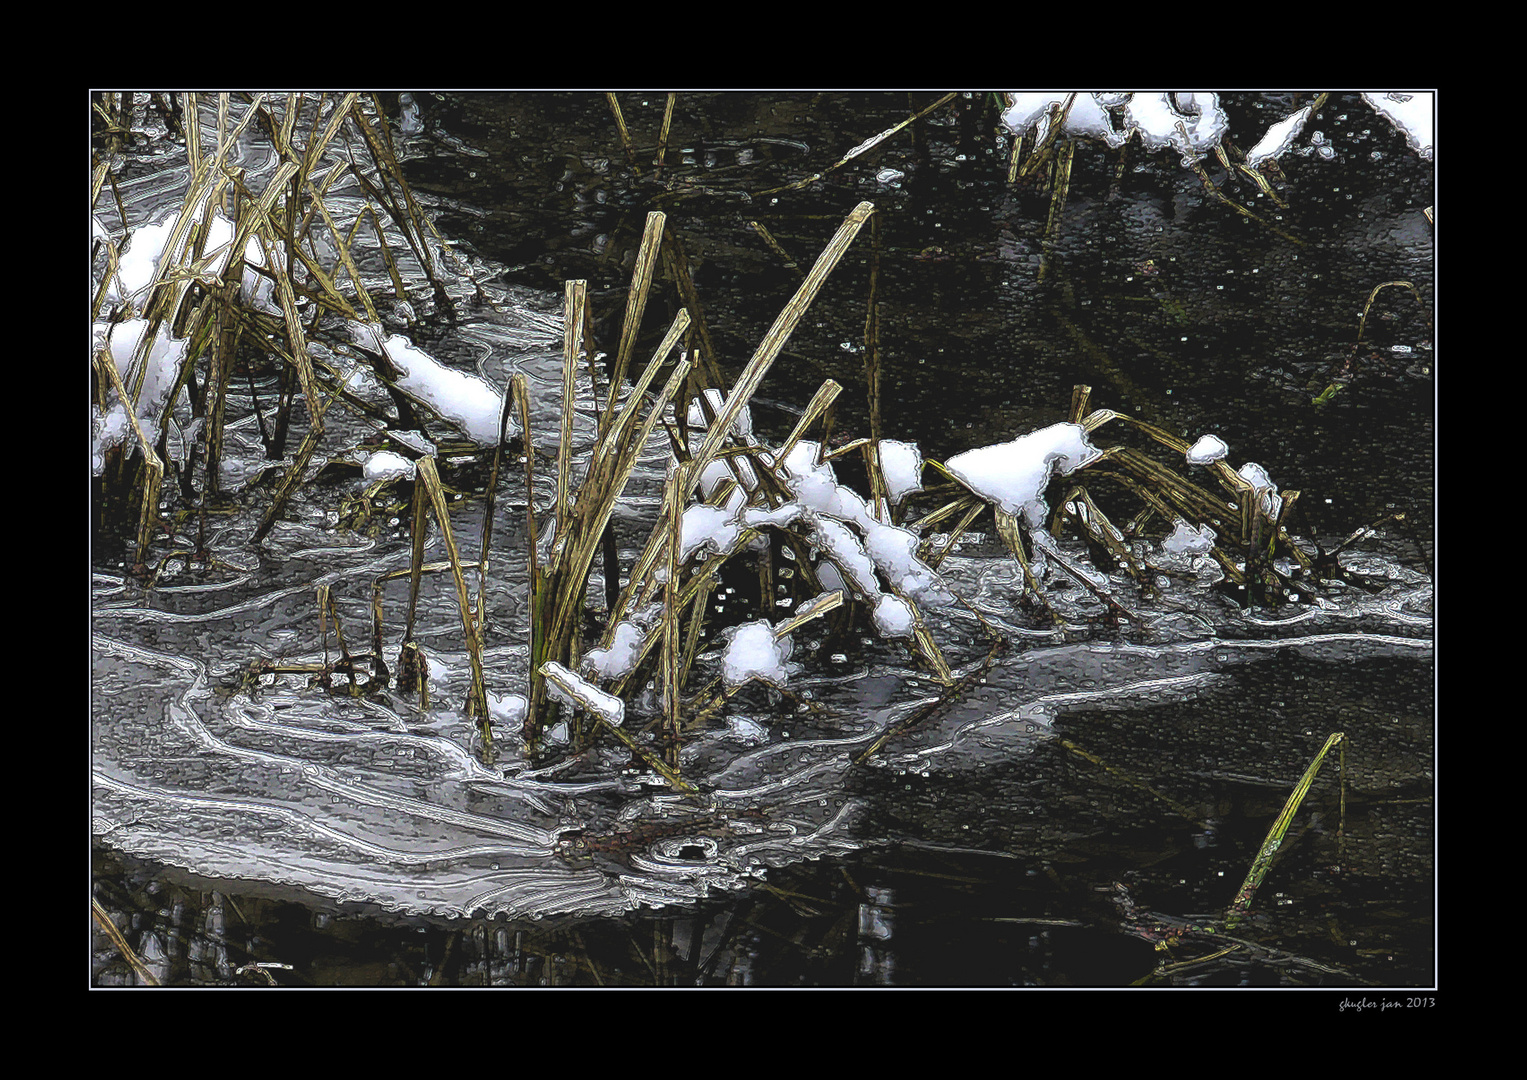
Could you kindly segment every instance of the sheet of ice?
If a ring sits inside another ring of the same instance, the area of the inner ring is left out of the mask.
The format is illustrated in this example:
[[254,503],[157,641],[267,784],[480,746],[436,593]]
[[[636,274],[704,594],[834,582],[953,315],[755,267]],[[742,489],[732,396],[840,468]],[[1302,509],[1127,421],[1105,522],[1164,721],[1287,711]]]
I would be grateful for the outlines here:
[[588,651],[583,660],[584,669],[599,678],[614,680],[628,674],[635,666],[644,636],[643,629],[631,621],[623,620],[616,624],[611,645],[608,649],[595,648]]
[[770,622],[762,619],[737,626],[731,633],[722,660],[723,678],[727,688],[734,688],[755,679],[777,686],[783,686],[797,666],[786,663],[793,648],[788,634],[776,640]]
[[900,503],[907,495],[922,490],[921,477],[923,462],[919,447],[914,443],[882,439],[878,446],[881,469],[886,481],[888,498],[892,505]]
[[1200,465],[1207,465],[1226,457],[1228,453],[1228,446],[1214,434],[1206,434],[1199,439],[1187,453],[1186,459],[1189,464]]
[[1410,145],[1424,160],[1432,160],[1434,135],[1433,110],[1433,94],[1429,92],[1408,93],[1398,92],[1365,92],[1361,95],[1371,106],[1404,133]]
[[1180,518],[1175,521],[1174,531],[1162,541],[1163,550],[1169,554],[1180,555],[1198,555],[1208,553],[1212,548],[1217,534],[1207,526],[1196,528]]
[[945,462],[945,467],[971,490],[996,504],[1012,516],[1022,515],[1030,526],[1037,528],[1049,511],[1041,496],[1053,474],[1069,474],[1099,455],[1099,451],[1089,442],[1085,429],[1080,424],[1060,423],[1023,436],[1010,442],[979,448],[956,455]]
[[623,700],[597,688],[556,661],[547,661],[540,666],[553,699],[570,706],[582,708],[613,726],[620,726],[623,720],[625,706]]

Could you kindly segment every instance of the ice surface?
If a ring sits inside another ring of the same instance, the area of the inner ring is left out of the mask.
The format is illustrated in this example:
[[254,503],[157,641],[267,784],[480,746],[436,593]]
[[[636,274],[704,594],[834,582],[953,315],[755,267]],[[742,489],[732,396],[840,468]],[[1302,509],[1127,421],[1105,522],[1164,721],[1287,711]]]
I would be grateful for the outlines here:
[[522,723],[528,711],[528,699],[522,695],[514,694],[499,695],[490,691],[487,694],[490,718],[507,727],[517,730]]

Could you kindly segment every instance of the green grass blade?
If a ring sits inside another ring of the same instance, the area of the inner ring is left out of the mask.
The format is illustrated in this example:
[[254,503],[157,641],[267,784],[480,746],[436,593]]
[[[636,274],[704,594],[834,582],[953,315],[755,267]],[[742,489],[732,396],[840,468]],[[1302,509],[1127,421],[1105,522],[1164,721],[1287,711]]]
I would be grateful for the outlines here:
[[1256,891],[1264,880],[1296,812],[1312,784],[1328,752],[1345,741],[1345,735],[1339,732],[1331,735],[1311,763],[1289,797],[1266,837],[1260,850],[1227,913],[1226,928],[1233,929],[1245,917]]

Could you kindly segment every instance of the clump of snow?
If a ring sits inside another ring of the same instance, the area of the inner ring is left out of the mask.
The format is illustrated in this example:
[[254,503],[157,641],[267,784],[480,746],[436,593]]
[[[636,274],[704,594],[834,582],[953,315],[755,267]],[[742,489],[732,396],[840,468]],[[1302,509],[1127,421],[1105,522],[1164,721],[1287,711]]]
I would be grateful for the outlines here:
[[608,649],[596,648],[589,650],[583,660],[583,668],[599,678],[616,679],[628,674],[635,666],[644,637],[642,628],[630,621],[622,620],[616,624],[611,645]]
[[728,459],[715,458],[702,469],[698,485],[702,498],[709,500],[718,488],[727,481],[736,482],[739,474],[743,485],[749,491],[755,489],[758,483],[756,474],[751,463],[744,458],[729,459],[737,466],[737,474],[734,473]]
[[[148,350],[135,413],[150,443],[157,443],[159,436],[159,422],[177,382],[188,348],[186,340],[170,338],[167,325],[161,326]],[[136,379],[132,362],[139,349],[148,326],[147,320],[129,319],[111,326],[99,322],[93,329],[97,348],[106,347],[126,389],[131,393]],[[94,475],[100,475],[104,468],[106,452],[124,441],[130,428],[125,403],[118,402],[105,412],[93,408],[92,467]]]
[[[159,222],[140,226],[130,231],[124,239],[116,275],[108,287],[107,298],[113,302],[130,301],[141,305],[145,291],[154,278],[175,228],[186,210],[167,215]],[[218,210],[214,209],[202,247],[202,258],[198,263],[204,274],[221,275],[228,265],[236,230],[234,223]],[[267,311],[280,313],[271,298],[272,282],[247,267],[266,266],[258,240],[251,235],[246,245],[244,259],[247,265],[242,277],[241,290],[245,302]],[[190,209],[193,222],[200,220],[204,205]]]
[[364,481],[369,484],[374,482],[399,478],[411,479],[415,477],[416,468],[415,463],[407,458],[393,451],[379,451],[369,456],[363,467]]
[[1246,463],[1239,471],[1239,475],[1255,489],[1261,511],[1268,517],[1276,519],[1281,510],[1282,500],[1278,494],[1276,486],[1264,468],[1257,463]]
[[1180,518],[1175,521],[1174,531],[1162,541],[1163,550],[1169,554],[1178,555],[1202,555],[1212,550],[1216,537],[1214,531],[1207,526],[1195,528]]
[[[1172,146],[1184,154],[1203,154],[1218,145],[1228,126],[1228,119],[1214,93],[1202,92],[1155,93],[1077,92],[1061,132],[1068,136],[1100,139],[1111,147],[1119,147],[1136,131],[1147,149],[1161,149]],[[1065,101],[1067,93],[1055,92],[1009,93],[1011,105],[1003,115],[1003,123],[1018,135],[1037,125],[1036,141],[1046,137],[1050,105]],[[1117,125],[1110,111],[1121,110]]]
[[722,661],[723,678],[727,688],[734,688],[752,680],[760,680],[775,686],[783,686],[797,666],[786,663],[793,648],[789,635],[776,639],[769,621],[762,619],[737,626],[731,633]]
[[129,234],[120,253],[115,281],[107,297],[112,300],[134,300],[151,283],[158,263],[170,238],[177,216],[171,213],[159,223],[140,226]]
[[[1066,136],[1100,138],[1113,148],[1122,145],[1127,133],[1115,130],[1103,103],[1095,93],[1077,92],[1061,132]],[[1063,104],[1068,94],[1061,92],[1025,92],[1008,94],[1012,103],[1002,116],[1003,123],[1016,134],[1021,134],[1037,124],[1041,125],[1036,135],[1036,140],[1043,140],[1048,132],[1048,115],[1052,104]]]
[[511,728],[518,729],[528,712],[528,698],[515,694],[499,695],[488,691],[487,700],[490,718],[494,721]]
[[1186,459],[1189,464],[1200,465],[1207,465],[1226,457],[1228,453],[1228,446],[1215,435],[1207,434],[1199,439],[1187,453]]
[[679,559],[682,563],[701,548],[720,554],[727,552],[736,541],[739,533],[739,526],[732,518],[732,512],[725,508],[696,504],[687,508],[682,518]]
[[424,456],[438,456],[438,446],[433,442],[425,437],[420,431],[412,429],[405,430],[389,429],[388,434],[389,439]]
[[1313,113],[1313,106],[1306,106],[1273,125],[1251,150],[1247,153],[1245,162],[1248,167],[1255,168],[1266,160],[1275,159],[1287,152]]
[[900,598],[890,594],[884,594],[877,602],[872,614],[872,619],[877,632],[884,638],[909,638],[913,636],[915,621],[914,613],[910,605]]
[[852,531],[840,521],[819,514],[811,513],[807,517],[808,531],[813,544],[827,555],[853,586],[845,592],[857,594],[861,599],[870,600],[879,595],[880,589],[873,563]]
[[547,661],[541,667],[552,697],[559,702],[574,707],[582,708],[613,726],[620,726],[624,716],[624,703],[620,698],[601,690],[555,661]]
[[782,463],[787,472],[786,483],[793,496],[804,508],[843,520],[854,520],[868,514],[863,498],[851,490],[838,484],[834,470],[829,463],[816,464],[821,444],[809,440],[796,443]]
[[1054,474],[1068,475],[1098,456],[1100,452],[1088,440],[1086,431],[1080,424],[1060,423],[1020,437],[1010,442],[979,448],[956,455],[944,463],[947,470],[973,491],[996,504],[1008,514],[1022,517],[1031,528],[1039,528],[1048,512],[1048,507],[1042,497],[1045,488]]
[[915,555],[920,542],[916,534],[904,528],[871,521],[867,525],[861,522],[865,535],[865,551],[893,587],[921,602],[942,605],[952,602],[953,597],[941,585],[936,573]]
[[1432,103],[1433,95],[1429,92],[1410,94],[1398,92],[1365,92],[1361,95],[1371,106],[1404,133],[1410,145],[1425,161],[1433,158],[1434,129]]
[[908,495],[922,490],[921,476],[923,461],[919,447],[914,443],[891,440],[881,440],[878,446],[880,466],[886,482],[888,499],[892,505],[898,504]]
[[790,524],[798,518],[803,510],[801,505],[794,502],[784,504],[772,511],[762,507],[752,507],[743,509],[739,519],[742,525],[755,529],[767,525],[781,528]]
[[[456,426],[472,441],[482,446],[497,445],[503,398],[499,391],[481,377],[443,365],[402,335],[393,335],[381,341],[380,327],[352,322],[350,326],[352,337],[360,347],[376,352],[384,352],[399,373],[396,385],[408,395],[426,405],[438,415]],[[518,430],[511,414],[509,433]]]

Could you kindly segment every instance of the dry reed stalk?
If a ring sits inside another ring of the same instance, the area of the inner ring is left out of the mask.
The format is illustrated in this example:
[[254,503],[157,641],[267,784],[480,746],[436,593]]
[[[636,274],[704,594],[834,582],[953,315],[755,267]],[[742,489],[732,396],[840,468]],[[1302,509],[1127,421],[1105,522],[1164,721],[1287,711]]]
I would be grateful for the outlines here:
[[653,163],[656,168],[656,176],[660,177],[665,163],[665,157],[677,95],[673,92],[668,92],[666,99],[665,110],[660,132],[658,147]]
[[[689,372],[689,360],[682,357],[639,427],[635,415],[647,389],[681,337],[689,319],[682,309],[621,409],[608,417],[568,520],[567,532],[556,539],[547,570],[534,580],[533,611],[535,635],[532,646],[532,695],[526,719],[527,742],[538,741],[542,725],[541,708],[546,700],[545,681],[537,673],[546,659],[569,664],[590,567],[613,509],[624,490],[642,448]],[[563,408],[571,409],[574,403],[566,401]]]
[[163,475],[164,467],[139,422],[134,405],[134,399],[129,397],[108,349],[103,349],[96,357],[98,365],[116,391],[125,408],[128,420],[143,453],[144,469],[135,560],[136,565],[145,565],[153,528],[158,520],[158,495]]
[[613,92],[606,92],[607,102],[615,120],[621,142],[629,163],[634,169],[637,165],[636,153],[629,134],[618,100]]
[[161,985],[157,978],[127,942],[99,902],[92,897],[92,914],[97,924],[138,977],[147,985],[156,987]]
[[572,503],[571,482],[571,468],[574,412],[565,405],[575,399],[577,360],[584,336],[587,311],[587,281],[571,280],[565,283],[563,360],[563,402],[557,463],[557,489],[555,511],[556,535],[561,536],[565,532]]
[[946,94],[920,111],[854,147],[834,164],[811,176],[792,183],[754,193],[755,198],[803,188],[823,178],[828,174],[867,152],[898,132],[957,97],[957,91]]
[[466,707],[467,717],[476,720],[487,752],[491,753],[492,743],[484,680],[481,632],[473,613],[473,606],[467,589],[462,562],[450,523],[443,489],[433,457],[423,457],[417,463],[417,486],[422,484],[431,502],[451,569],[471,672],[471,682]]
[[1066,120],[1077,96],[1077,92],[1072,92],[1061,102],[1053,102],[1048,109],[1049,121],[1043,136],[1037,142],[1018,172],[1018,179],[1026,179],[1041,167],[1051,161],[1051,149],[1060,137]]
[[647,215],[643,236],[637,253],[632,282],[627,295],[627,304],[614,368],[612,373],[609,399],[606,409],[606,416],[614,410],[620,386],[625,378],[631,355],[634,349],[651,286],[653,273],[661,247],[665,215],[655,210]]
[[690,465],[680,463],[674,471],[665,494],[668,529],[666,560],[667,577],[662,623],[663,652],[661,684],[664,690],[664,702],[669,741],[667,750],[669,765],[676,767],[678,763],[677,753],[682,710],[679,666],[682,646],[679,640],[682,536],[685,505],[684,495],[688,488]]
[[1327,754],[1336,746],[1344,746],[1346,741],[1343,732],[1330,735],[1294,788],[1268,833],[1225,917],[1225,928],[1231,931],[1244,919],[1256,892],[1265,878],[1298,809],[1313,783]]
[[774,254],[778,256],[786,268],[794,271],[798,277],[805,277],[805,272],[799,266],[798,262],[787,253],[763,224],[757,221],[750,221],[748,226],[755,231]]
[[937,570],[953,549],[967,528],[985,508],[985,504],[973,496],[950,505],[958,506],[965,502],[969,504],[963,515],[950,532],[945,542],[925,560],[930,569]]
[[754,355],[725,399],[722,412],[709,427],[700,447],[694,456],[694,470],[691,475],[696,479],[715,456],[741,411],[751,398],[791,334],[860,229],[874,211],[873,203],[861,202],[848,216],[831,239],[797,292],[787,304],[756,350]]

